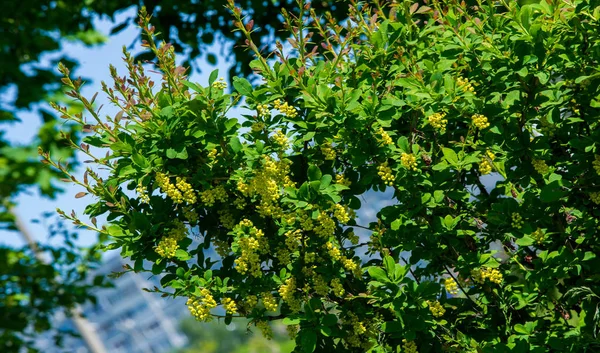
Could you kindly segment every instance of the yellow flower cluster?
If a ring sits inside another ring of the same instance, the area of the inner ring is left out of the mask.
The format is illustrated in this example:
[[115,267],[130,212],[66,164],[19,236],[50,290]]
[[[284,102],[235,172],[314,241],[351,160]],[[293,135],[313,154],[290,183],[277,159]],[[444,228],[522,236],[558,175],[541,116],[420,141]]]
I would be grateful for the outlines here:
[[204,287],[201,291],[201,297],[192,299],[193,298],[188,298],[186,305],[187,305],[190,312],[197,320],[207,322],[212,320],[212,317],[209,311],[217,306],[217,304],[209,290]]
[[183,195],[183,201],[189,204],[195,204],[197,201],[197,197],[190,184],[184,179],[180,177],[176,177],[176,185]]
[[451,277],[445,279],[444,284],[445,287],[447,292],[453,295],[459,294],[458,293],[458,286],[456,281]]
[[258,297],[255,295],[248,295],[244,301],[244,310],[245,308],[246,312],[250,312],[257,306],[258,302]]
[[195,223],[199,220],[198,215],[193,209],[191,206],[185,206],[187,207],[183,207],[182,212],[185,218],[191,223]]
[[383,145],[388,145],[393,144],[393,140],[392,139],[386,131],[381,127],[377,130],[377,134],[378,134],[381,136],[380,141]]
[[592,163],[593,168],[599,176],[600,174],[600,155],[596,155],[595,158],[595,159]]
[[316,221],[317,223],[314,229],[315,234],[321,237],[326,238],[333,234],[335,232],[336,226],[335,222],[327,213],[320,211]]
[[348,233],[347,238],[353,245],[357,245],[359,241],[359,236],[357,235],[352,231]]
[[288,117],[293,118],[297,116],[298,114],[296,110],[296,109],[291,106],[289,106],[287,102],[283,102],[283,103],[278,99],[277,99],[272,103],[274,104],[274,108],[279,110],[280,111]]
[[140,183],[137,187],[136,190],[139,196],[141,202],[144,203],[148,204],[150,202],[150,198],[145,187]]
[[521,229],[524,224],[524,222],[521,215],[518,213],[512,213],[511,217],[512,219],[512,224],[511,222],[512,227],[517,229]]
[[462,87],[463,91],[467,92],[471,92],[474,93],[474,89],[472,85],[469,81],[469,80],[462,77],[457,77],[457,80],[456,80],[459,87]]
[[273,337],[273,333],[272,329],[269,324],[266,320],[260,320],[255,322],[255,326],[260,330],[262,334],[266,339],[271,340]]
[[171,183],[169,178],[163,173],[158,172],[156,176],[156,181],[161,190],[166,193],[168,197],[172,199],[176,203],[183,203],[183,196],[180,190],[178,190],[176,186]]
[[257,133],[261,131],[265,128],[265,124],[261,122],[256,122],[251,125],[251,131],[255,133]]
[[298,211],[297,212],[297,219],[300,224],[301,229],[308,232],[313,230],[314,228],[314,224],[312,219],[308,214],[307,212],[300,210]]
[[339,204],[335,204],[333,207],[333,214],[334,216],[340,223],[345,224],[349,222],[350,220],[350,216],[347,211],[345,207]]
[[486,153],[490,160],[493,161],[494,161],[496,157],[494,153],[492,151],[488,150],[487,149]]
[[428,306],[430,311],[434,317],[438,318],[443,316],[446,311],[442,306],[439,301],[427,301]]
[[226,311],[227,314],[237,314],[237,305],[233,299],[231,298],[225,297],[227,298],[223,298],[222,303],[223,307]]
[[214,239],[213,242],[214,248],[215,246],[215,251],[222,257],[229,255],[230,251],[230,247],[228,242],[224,240],[218,239]]
[[287,136],[280,130],[277,130],[272,137],[273,141],[278,145],[283,148],[287,148],[288,140]]
[[215,148],[211,149],[213,150],[210,150],[208,154],[207,153],[208,158],[213,159],[217,156],[218,152],[219,151]]
[[543,175],[548,173],[550,169],[547,164],[543,160],[533,159],[532,162],[532,164],[535,170],[539,173]]
[[171,258],[175,256],[176,251],[179,247],[177,240],[171,237],[165,237],[161,239],[161,240],[155,248],[155,252],[160,256],[164,258]]
[[317,274],[313,274],[313,284],[316,294],[323,296],[327,295],[329,291],[329,288],[326,281],[323,278],[323,277]]
[[261,299],[264,306],[267,311],[275,312],[278,308],[278,302],[270,292],[265,292],[261,294]]
[[402,348],[402,352],[405,353],[418,353],[417,347],[414,341],[408,341],[405,339],[402,340],[403,343]]
[[322,153],[323,153],[325,161],[326,160],[334,160],[336,157],[336,151],[332,148],[331,144],[326,144],[328,145],[322,145],[320,148]]
[[288,175],[290,170],[289,168],[291,161],[284,159],[277,161],[268,156],[263,159],[262,167],[251,180],[249,184],[239,181],[237,187],[240,192],[248,197],[257,195],[260,196],[260,203],[257,207],[257,210],[262,217],[266,217],[281,218],[283,215],[283,211],[277,202],[281,196],[281,190],[286,187],[294,186],[293,182]]
[[537,229],[532,233],[531,237],[539,244],[543,243],[544,239],[545,241],[545,235],[544,231],[540,228]]
[[299,329],[299,325],[288,325],[286,328],[286,330],[290,339],[293,340],[295,339],[298,333]]
[[345,178],[343,174],[337,174],[335,178],[336,181],[334,181],[338,184],[346,186],[350,186],[351,184],[351,182]]
[[591,191],[590,196],[591,201],[595,203],[596,204],[600,204],[600,192],[592,192]]
[[287,247],[288,247],[289,251],[293,252],[297,250],[300,244],[300,243],[302,232],[300,229],[295,229],[297,230],[291,231],[291,230],[286,232],[285,235],[286,240],[285,241]]
[[187,229],[184,223],[180,221],[175,221],[173,227],[169,230],[168,234],[167,232],[169,238],[172,238],[178,241],[185,239],[187,236]]
[[487,267],[482,267],[484,268],[473,270],[470,272],[476,282],[480,283],[484,283],[486,279],[494,283],[499,284],[503,281],[503,275],[499,271],[499,270]]
[[301,309],[301,302],[296,298],[294,294],[296,290],[296,280],[292,277],[286,280],[285,284],[281,285],[278,291],[280,295],[282,300],[287,304],[292,312],[295,313],[299,312]]
[[347,331],[348,333],[346,340],[349,346],[356,347],[360,347],[363,343],[360,336],[366,333],[367,329],[363,322],[361,322],[355,314],[350,311],[347,315],[348,317],[342,322],[346,325],[350,325],[351,329]]
[[218,211],[219,216],[219,220],[222,226],[226,228],[227,229],[233,229],[235,226],[235,220],[232,214],[226,209],[222,209]]
[[445,131],[447,124],[447,119],[445,119],[446,114],[444,113],[434,113],[428,117],[429,124],[436,129],[443,131],[441,132]]
[[547,117],[543,117],[541,118],[540,119],[540,131],[545,135],[549,137],[551,137],[555,134],[556,126],[548,121]]
[[344,295],[345,291],[345,290],[339,278],[334,278],[331,282],[331,287],[333,291],[333,292],[336,296],[341,297]]
[[219,90],[225,89],[227,86],[227,84],[222,76],[218,80],[212,83],[212,87],[213,87]]
[[377,167],[378,171],[378,174],[382,180],[386,185],[391,186],[393,185],[395,179],[392,173],[392,169],[389,167],[387,162],[381,164]]
[[217,202],[226,202],[228,197],[227,192],[223,185],[219,185],[212,189],[204,190],[206,191],[201,192],[200,197],[201,201],[208,207],[212,207]]
[[401,158],[401,163],[405,168],[411,170],[416,171],[418,170],[417,165],[417,161],[416,157],[412,154],[402,153]]
[[360,267],[359,266],[356,262],[351,259],[349,259],[342,255],[341,260],[343,266],[347,271],[352,272],[359,276]]
[[262,274],[260,265],[261,263],[259,253],[264,253],[268,252],[268,245],[262,231],[253,226],[252,222],[244,218],[234,229],[235,237],[239,239],[238,243],[240,255],[235,261],[237,271],[242,274],[248,273],[254,277],[260,277]]
[[489,160],[485,159],[484,159],[480,162],[479,167],[479,171],[481,175],[491,174],[493,168],[492,165]]
[[[267,104],[258,104],[257,107],[258,116],[265,116],[270,114],[270,110]],[[260,129],[258,130],[263,130],[261,129]]]
[[331,242],[327,242],[325,246],[327,250],[330,257],[334,260],[340,260],[342,256],[341,253],[340,249],[337,247]]
[[472,117],[472,121],[475,126],[480,129],[484,129],[490,126],[489,125],[488,118],[481,114],[474,114]]

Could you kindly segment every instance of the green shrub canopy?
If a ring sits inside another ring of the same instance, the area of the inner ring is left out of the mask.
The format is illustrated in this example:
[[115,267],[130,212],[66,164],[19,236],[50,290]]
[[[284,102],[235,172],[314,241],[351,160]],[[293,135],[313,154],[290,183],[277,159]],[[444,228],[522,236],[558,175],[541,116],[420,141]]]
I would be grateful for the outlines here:
[[[578,0],[518,6],[515,2],[395,4],[351,4],[348,21],[341,25],[329,17],[319,18],[304,4],[304,14],[283,14],[291,35],[287,51],[281,43],[269,61],[251,41],[252,24],[229,2],[237,28],[248,38],[247,47],[257,55],[251,66],[263,80],[257,86],[242,78],[234,78],[235,93],[225,94],[225,84],[214,71],[206,87],[186,81],[185,69],[176,66],[172,46],[156,43],[148,15],[142,10],[140,23],[148,37],[144,45],[156,53],[162,78],[157,85],[127,53],[128,78],[111,71],[115,84],[103,89],[121,112],[105,121],[79,92],[81,82],[69,80],[67,69],[62,68],[70,94],[88,107],[93,124],[55,105],[62,116],[92,132],[78,148],[109,174],[103,178],[90,167],[78,184],[98,199],[84,210],[91,222],[60,212],[77,224],[111,236],[110,249],[120,249],[122,256],[135,260],[134,270],[163,274],[161,293],[189,298],[188,307],[197,319],[207,321],[217,316],[212,309],[222,304],[226,323],[236,316],[248,317],[265,336],[271,335],[269,321],[283,319],[300,352],[544,352],[553,351],[580,352],[600,349],[600,272],[598,234],[600,194],[600,153],[597,149],[600,100],[600,3]],[[392,188],[395,204],[378,209],[376,222],[360,225],[356,216],[363,206],[360,194]],[[250,112],[243,122],[229,116],[229,109],[242,100]],[[307,50],[314,32],[323,38],[324,54]],[[60,170],[66,169],[43,151],[43,158]],[[107,214],[107,226],[97,226],[95,217]],[[357,228],[369,232],[367,237],[356,236]],[[144,259],[153,262],[152,269],[143,269]],[[207,257],[212,247],[220,258]]]

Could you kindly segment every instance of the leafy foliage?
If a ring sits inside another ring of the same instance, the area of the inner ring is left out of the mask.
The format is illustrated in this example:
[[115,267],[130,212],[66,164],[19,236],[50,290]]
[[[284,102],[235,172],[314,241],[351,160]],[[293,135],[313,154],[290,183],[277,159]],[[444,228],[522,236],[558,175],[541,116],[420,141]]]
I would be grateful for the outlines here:
[[[248,39],[247,47],[257,58],[249,64],[264,80],[257,87],[241,77],[232,80],[236,93],[226,94],[214,71],[206,87],[186,81],[184,68],[175,66],[173,47],[155,44],[149,16],[142,10],[140,23],[147,36],[144,46],[155,52],[162,77],[159,85],[127,54],[128,78],[111,71],[115,85],[103,87],[112,102],[123,110],[115,118],[101,119],[62,66],[70,94],[85,105],[95,122],[80,149],[109,174],[105,178],[89,167],[84,180],[72,179],[97,199],[84,210],[92,219],[90,224],[63,212],[67,219],[111,237],[110,248],[135,261],[134,270],[162,274],[165,295],[189,297],[188,305],[195,318],[210,321],[219,302],[226,310],[225,323],[235,316],[246,316],[269,338],[269,321],[282,319],[296,340],[298,352],[428,352],[432,351],[575,352],[598,349],[598,250],[600,154],[597,150],[599,109],[600,7],[596,1],[577,1],[524,5],[502,2],[447,4],[353,4],[344,26],[331,19],[324,22],[301,1],[299,15],[282,14],[293,37],[289,53],[279,44],[270,63],[252,41],[252,25],[230,1],[236,29]],[[392,188],[396,205],[382,207],[372,224],[358,224],[355,214],[362,206],[360,194]],[[243,98],[249,112],[242,122],[228,116],[231,107]],[[324,53],[310,51],[312,32],[324,38]],[[56,105],[63,118],[84,125],[85,120]],[[64,172],[64,167],[42,151],[43,159]],[[105,158],[92,155],[90,146],[109,151]],[[107,214],[107,226],[98,226],[95,217]],[[368,229],[368,236],[360,238],[353,232]],[[216,260],[209,257],[212,247],[221,255]],[[151,269],[143,269],[144,259],[154,262]]]

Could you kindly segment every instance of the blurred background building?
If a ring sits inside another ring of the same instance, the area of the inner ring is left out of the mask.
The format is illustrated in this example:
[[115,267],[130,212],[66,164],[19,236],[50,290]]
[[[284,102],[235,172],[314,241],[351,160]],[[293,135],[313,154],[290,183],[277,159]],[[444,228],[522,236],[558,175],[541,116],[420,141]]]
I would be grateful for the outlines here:
[[[155,286],[160,287],[160,277],[139,273],[127,272],[121,276],[113,279],[113,287],[97,289],[94,293],[97,300],[96,304],[89,303],[83,307],[83,313],[87,317],[99,334],[108,352],[113,353],[159,353],[170,352],[185,346],[189,341],[179,328],[179,324],[182,319],[190,316],[183,298],[162,298],[156,293],[150,293],[143,290],[145,288],[151,289]],[[66,352],[81,353],[89,352],[84,342],[78,338],[69,336],[65,337],[60,347],[55,341],[53,332],[49,332],[39,339],[38,348],[45,353],[62,353]],[[126,264],[117,253],[106,260],[96,273],[105,276],[123,271]],[[55,328],[61,332],[76,332],[71,320],[63,314],[59,314],[55,319]]]

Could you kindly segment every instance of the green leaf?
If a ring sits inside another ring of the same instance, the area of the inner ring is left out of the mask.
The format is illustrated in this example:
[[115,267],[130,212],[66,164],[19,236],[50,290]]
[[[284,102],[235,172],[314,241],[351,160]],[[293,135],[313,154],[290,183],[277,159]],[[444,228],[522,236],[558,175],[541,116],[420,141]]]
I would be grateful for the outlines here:
[[184,146],[181,150],[177,150],[173,148],[169,148],[166,150],[166,154],[168,158],[173,159],[187,159],[188,157],[187,149]]
[[204,279],[207,279],[205,280],[210,281],[212,278],[213,274],[212,270],[208,269],[210,270],[207,270],[204,274]]
[[529,246],[533,245],[534,241],[534,239],[528,236],[525,236],[521,238],[516,240],[516,244],[520,246]]
[[314,352],[316,348],[317,338],[317,334],[315,331],[311,330],[306,330],[301,333],[300,342],[300,346],[303,352],[306,353],[310,353]]
[[405,153],[411,153],[408,140],[406,136],[401,136],[398,141],[398,145],[401,151]]
[[454,166],[457,166],[458,164],[458,157],[455,151],[449,148],[443,148],[442,151],[445,160],[449,163]]
[[251,97],[253,92],[252,86],[249,81],[244,78],[241,78],[236,76],[233,80],[233,85],[236,90],[242,95]]
[[187,261],[187,260],[191,259],[191,255],[186,251],[182,249],[177,249],[175,253],[175,256],[178,260],[183,261]]
[[395,264],[396,264],[394,260],[391,256],[385,256],[383,260],[383,263],[386,270],[389,278],[393,278],[395,273]]
[[368,268],[368,272],[371,277],[376,280],[384,283],[389,282],[389,279],[386,273],[382,268],[373,266]]
[[230,140],[229,144],[232,149],[234,153],[236,153],[240,152],[243,148],[243,146],[238,137],[234,137]]
[[132,159],[133,163],[142,168],[144,168],[148,167],[149,164],[146,158],[140,154],[139,153],[135,153],[132,155]]
[[310,181],[318,181],[320,180],[322,176],[322,172],[321,171],[318,167],[314,165],[310,165],[308,169],[308,177]]
[[209,77],[209,86],[210,86],[217,80],[218,74],[218,69],[216,69],[212,71]]

